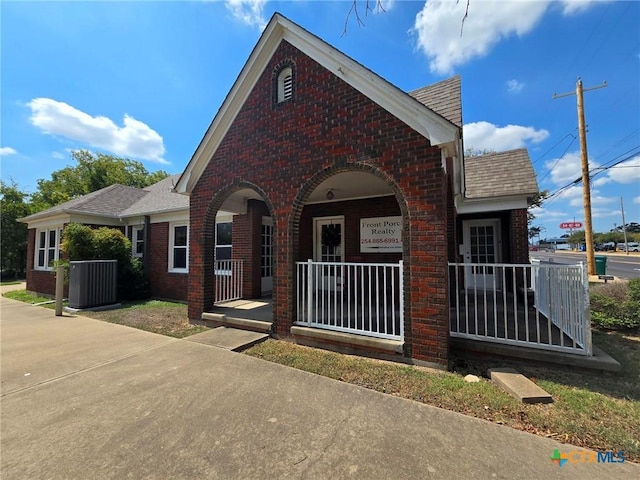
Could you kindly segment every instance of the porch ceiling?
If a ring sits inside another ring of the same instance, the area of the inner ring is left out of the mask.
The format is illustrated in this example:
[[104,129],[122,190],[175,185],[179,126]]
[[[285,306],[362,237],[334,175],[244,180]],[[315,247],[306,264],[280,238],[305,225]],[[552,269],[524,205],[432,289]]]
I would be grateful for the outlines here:
[[[324,181],[311,193],[306,203],[308,204],[323,203],[365,198],[393,195],[393,190],[385,181],[369,173],[363,172],[346,172],[335,175]],[[235,192],[228,197],[220,209],[237,214],[246,214],[248,199],[263,200],[260,194],[251,189],[243,189]],[[332,199],[326,198],[329,190],[333,195]]]
[[[369,173],[363,172],[346,172],[335,175],[324,181],[313,191],[306,202],[306,204],[332,202],[353,199],[393,195],[393,190],[385,181]],[[333,195],[331,199],[327,198],[327,195],[330,190]]]

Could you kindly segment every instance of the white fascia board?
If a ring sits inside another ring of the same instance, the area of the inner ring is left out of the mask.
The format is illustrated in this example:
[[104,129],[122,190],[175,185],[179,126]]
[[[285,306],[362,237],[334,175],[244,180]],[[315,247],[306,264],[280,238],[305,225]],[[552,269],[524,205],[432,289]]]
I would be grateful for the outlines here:
[[159,215],[164,214],[169,214],[181,212],[188,212],[189,208],[170,208],[172,209],[156,210],[144,212],[140,212],[120,217],[125,221],[130,222],[129,219],[142,217],[147,216]]
[[467,200],[461,201],[459,196],[456,200],[456,209],[458,214],[467,214],[520,209],[524,209],[528,208],[527,197],[498,197],[489,199]]
[[150,215],[150,223],[154,224],[154,223],[177,222],[184,222],[189,223],[189,210],[181,210],[183,211],[176,212],[166,213],[155,215]]
[[300,27],[277,14],[268,25],[241,72],[176,185],[174,191],[178,193],[188,194],[192,191],[207,165],[225,136],[228,130],[280,43],[284,39],[334,74],[346,82],[429,140],[432,145],[440,146],[456,142],[459,137],[459,128],[388,82]]
[[62,213],[64,214],[58,214],[54,216],[51,216],[26,222],[28,229],[38,229],[54,227],[60,226],[65,224],[70,223],[70,215]]

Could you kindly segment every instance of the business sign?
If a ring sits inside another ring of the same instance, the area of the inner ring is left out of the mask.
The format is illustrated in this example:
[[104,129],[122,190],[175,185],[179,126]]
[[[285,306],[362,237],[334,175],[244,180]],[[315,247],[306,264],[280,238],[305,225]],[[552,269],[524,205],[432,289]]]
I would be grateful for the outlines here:
[[560,223],[559,228],[564,229],[578,229],[583,227],[583,224],[580,222],[562,222],[564,223]]
[[383,253],[402,253],[402,216],[393,216],[391,217],[386,217],[364,218],[360,220],[360,253],[372,253],[376,252]]

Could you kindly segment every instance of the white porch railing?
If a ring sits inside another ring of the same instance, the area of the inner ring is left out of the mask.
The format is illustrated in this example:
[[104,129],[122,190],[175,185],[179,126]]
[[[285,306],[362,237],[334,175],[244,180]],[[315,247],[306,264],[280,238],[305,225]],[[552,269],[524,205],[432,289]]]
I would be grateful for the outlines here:
[[214,269],[215,273],[215,303],[217,304],[242,298],[243,268],[243,260],[216,260]]
[[451,295],[450,333],[452,337],[464,338],[586,355],[592,355],[589,309],[588,278],[584,265],[522,264],[465,264],[449,263]]
[[309,261],[296,263],[297,296],[297,324],[307,326],[394,340],[404,340],[403,285],[403,266],[401,261],[397,264],[317,262]]

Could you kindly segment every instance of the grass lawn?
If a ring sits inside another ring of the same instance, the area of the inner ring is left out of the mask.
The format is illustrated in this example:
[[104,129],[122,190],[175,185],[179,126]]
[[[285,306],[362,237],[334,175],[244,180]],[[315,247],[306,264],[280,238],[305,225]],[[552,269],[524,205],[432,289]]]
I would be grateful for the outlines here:
[[594,332],[594,342],[611,354],[623,365],[623,371],[618,374],[570,370],[560,367],[547,367],[519,364],[515,368],[553,395],[554,403],[546,405],[527,405],[519,402],[483,377],[479,383],[466,383],[463,378],[468,372],[482,377],[490,367],[508,363],[460,361],[455,372],[439,372],[418,367],[400,365],[301,346],[285,341],[269,340],[246,351],[249,355],[379,391],[480,418],[496,423],[594,450],[625,450],[627,460],[640,462],[640,336],[615,333]]
[[181,338],[205,331],[207,327],[193,325],[188,322],[187,311],[187,305],[179,303],[155,300],[146,300],[148,301],[124,302],[122,308],[97,312],[85,311],[81,315],[96,319],[128,326],[172,337]]
[[[352,356],[301,346],[285,341],[269,340],[246,351],[249,355],[379,391],[469,415],[571,444],[598,450],[625,450],[627,460],[640,462],[640,334],[593,331],[593,341],[622,364],[623,370],[619,373],[601,373],[556,367],[522,364],[514,365],[518,370],[553,395],[554,403],[547,405],[524,405],[485,379],[487,368],[513,363],[462,360],[453,362],[456,371],[445,372]],[[149,301],[126,303],[122,309],[99,312],[82,312],[85,316],[180,338],[207,330],[187,323],[187,305],[153,300]],[[38,304],[48,299],[34,297],[21,290],[6,293],[7,297]],[[480,383],[466,383],[463,379],[468,372],[482,377]]]

